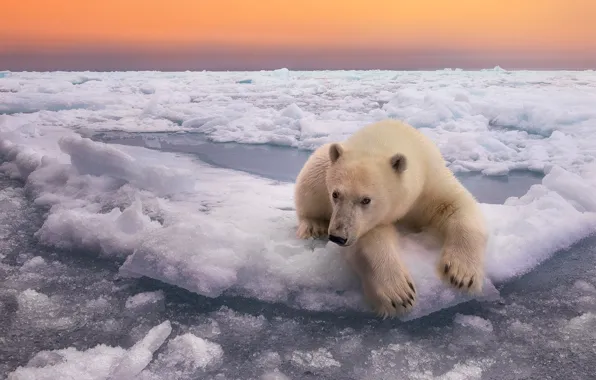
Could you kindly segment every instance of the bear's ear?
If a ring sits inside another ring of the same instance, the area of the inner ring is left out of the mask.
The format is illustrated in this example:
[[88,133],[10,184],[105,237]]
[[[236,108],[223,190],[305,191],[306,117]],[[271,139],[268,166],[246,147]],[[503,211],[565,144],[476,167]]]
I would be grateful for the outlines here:
[[341,145],[337,143],[334,143],[330,145],[329,150],[329,157],[332,163],[335,163],[341,156],[344,152],[344,150]]
[[392,167],[397,173],[401,173],[405,171],[407,168],[407,161],[406,157],[402,154],[401,153],[397,153],[391,157],[390,162]]

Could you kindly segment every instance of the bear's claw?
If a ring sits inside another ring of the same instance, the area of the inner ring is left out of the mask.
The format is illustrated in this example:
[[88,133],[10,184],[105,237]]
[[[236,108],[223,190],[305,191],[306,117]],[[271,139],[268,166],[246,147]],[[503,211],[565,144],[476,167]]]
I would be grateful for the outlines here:
[[483,277],[481,264],[475,262],[467,258],[461,259],[452,255],[448,257],[444,257],[439,265],[441,277],[452,286],[457,289],[471,293],[478,293],[482,291],[482,282],[480,281]]
[[[373,280],[373,279],[366,280],[363,284],[363,288],[366,298],[374,313],[383,319],[404,314],[410,311],[416,302],[416,294],[414,286],[408,274],[400,271],[400,273],[393,273],[388,276],[390,280],[384,279]],[[396,270],[395,266],[392,270]]]

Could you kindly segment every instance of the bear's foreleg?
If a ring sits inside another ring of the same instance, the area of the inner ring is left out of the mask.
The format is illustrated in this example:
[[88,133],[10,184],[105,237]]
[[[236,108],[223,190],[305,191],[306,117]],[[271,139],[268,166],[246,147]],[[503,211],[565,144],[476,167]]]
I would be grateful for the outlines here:
[[385,225],[376,227],[360,238],[353,246],[346,248],[348,261],[353,269],[360,277],[365,297],[375,313],[384,318],[404,313],[410,310],[416,301],[416,293],[413,281],[406,267],[400,257],[399,249],[398,232],[394,225]]
[[437,269],[442,279],[455,288],[474,293],[481,292],[484,279],[484,256],[487,243],[487,231],[479,209],[476,207],[472,210],[458,210],[444,220],[439,229],[443,238],[443,246],[440,261]]
[[329,222],[332,212],[332,207],[328,192],[326,185],[326,173],[329,166],[329,144],[325,144],[314,152],[305,163],[296,180],[294,194],[294,199],[297,217],[298,217],[298,226],[296,232],[296,236],[301,239],[317,238],[326,237],[328,234]]

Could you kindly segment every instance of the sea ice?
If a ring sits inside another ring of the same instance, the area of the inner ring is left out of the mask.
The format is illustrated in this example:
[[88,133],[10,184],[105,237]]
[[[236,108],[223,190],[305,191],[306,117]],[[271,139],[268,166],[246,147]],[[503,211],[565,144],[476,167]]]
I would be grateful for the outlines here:
[[[10,371],[8,379],[106,378],[181,379],[203,376],[217,380],[247,378],[268,380],[310,377],[453,379],[558,377],[589,378],[593,372],[594,318],[594,273],[589,239],[596,229],[595,72],[513,72],[496,69],[487,71],[367,72],[158,73],[14,73],[0,80],[0,151],[2,180],[15,177],[25,187],[0,189],[0,319],[7,322],[0,327],[0,371]],[[313,149],[328,141],[343,139],[363,124],[389,117],[407,120],[437,143],[452,170],[505,177],[513,170],[528,169],[546,175],[539,184],[501,204],[481,204],[491,232],[486,264],[486,300],[499,296],[493,284],[502,285],[500,302],[478,305],[438,281],[433,271],[440,248],[424,234],[403,237],[404,256],[420,289],[420,300],[405,324],[360,317],[353,311],[367,312],[356,278],[343,261],[339,248],[324,241],[300,241],[294,238],[293,185],[207,164],[192,155],[95,142],[81,137],[113,131],[203,134],[202,143],[274,144],[291,148]],[[169,296],[166,310],[164,292],[117,284],[115,268],[105,269],[98,259],[81,273],[68,264],[92,255],[104,256],[125,275],[150,277],[198,293],[197,304]],[[120,335],[117,345],[90,343],[108,341]],[[27,239],[42,245],[32,251]],[[250,76],[252,85],[235,83]],[[37,211],[20,214],[25,205]],[[556,252],[575,247],[549,261]],[[34,351],[64,343],[57,349]],[[533,270],[542,263],[545,273]],[[458,304],[455,311],[443,310]]]

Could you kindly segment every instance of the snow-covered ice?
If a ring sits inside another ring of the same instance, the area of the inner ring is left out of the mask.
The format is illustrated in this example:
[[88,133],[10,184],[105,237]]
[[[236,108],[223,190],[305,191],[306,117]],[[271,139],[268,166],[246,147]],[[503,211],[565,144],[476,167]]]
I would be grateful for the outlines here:
[[[415,72],[277,72],[228,73],[12,73],[0,79],[0,152],[3,187],[1,191],[0,316],[9,322],[0,328],[0,342],[19,343],[9,329],[21,332],[25,343],[0,354],[12,358],[0,366],[11,379],[71,378],[211,378],[215,379],[382,378],[444,379],[525,378],[543,375],[523,347],[535,344],[581,362],[594,357],[595,336],[580,331],[594,327],[594,260],[576,252],[588,262],[568,272],[540,274],[540,268],[576,250],[596,231],[596,75],[592,72],[509,72],[504,70]],[[412,313],[396,321],[377,321],[365,307],[357,280],[333,243],[296,240],[291,177],[276,176],[276,160],[304,160],[309,149],[345,137],[365,123],[389,117],[407,120],[436,141],[453,171],[462,177],[483,175],[506,178],[516,172],[536,173],[533,185],[502,201],[481,204],[491,232],[487,254],[485,294],[475,302],[442,284],[433,272],[439,247],[425,235],[409,235],[403,239],[403,253],[419,290],[419,300]],[[232,162],[218,166],[231,144],[272,152],[266,173]],[[144,138],[145,146],[104,138],[109,133]],[[180,137],[209,149],[195,155],[179,145]],[[24,339],[35,330],[45,342]],[[514,362],[509,371],[499,362],[504,357]],[[573,367],[578,379],[589,366]],[[46,338],[59,333],[66,341]],[[184,288],[195,296],[179,296]],[[484,346],[499,347],[497,355]]]

